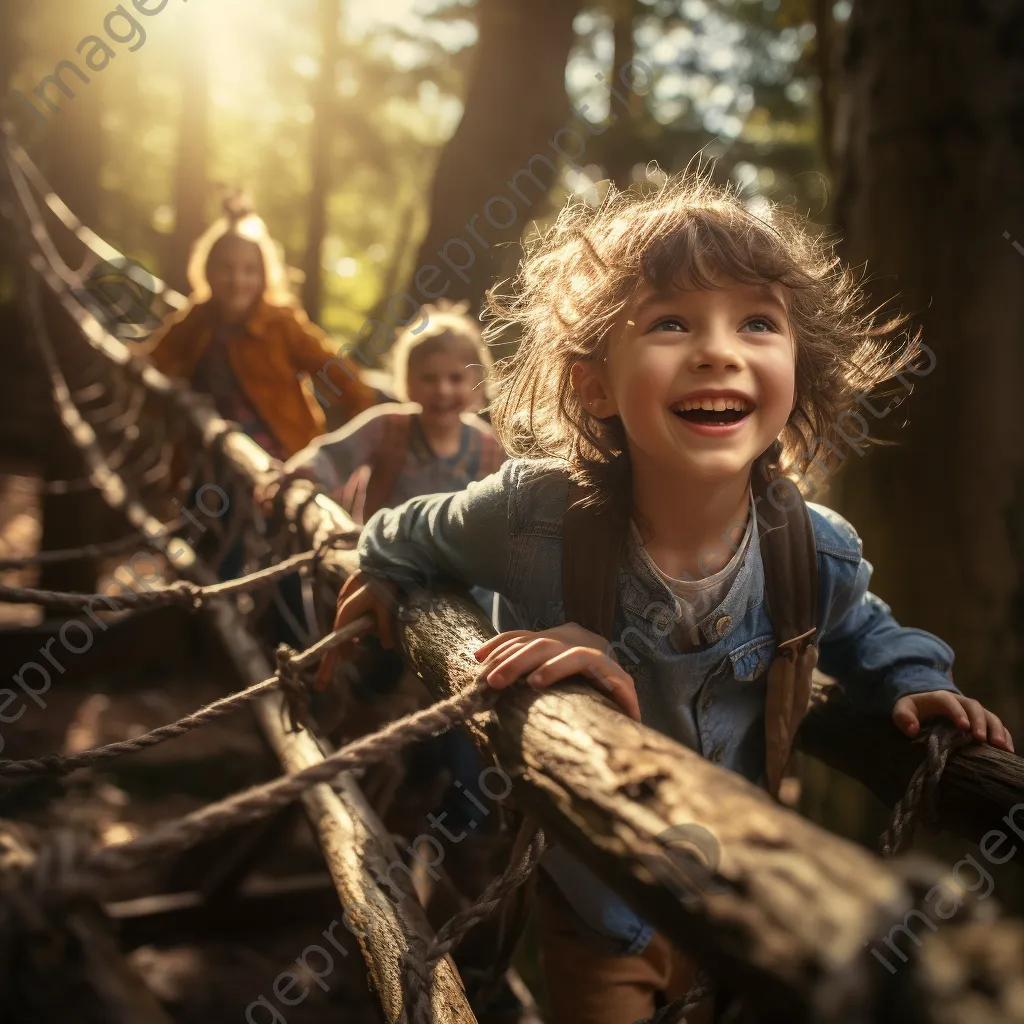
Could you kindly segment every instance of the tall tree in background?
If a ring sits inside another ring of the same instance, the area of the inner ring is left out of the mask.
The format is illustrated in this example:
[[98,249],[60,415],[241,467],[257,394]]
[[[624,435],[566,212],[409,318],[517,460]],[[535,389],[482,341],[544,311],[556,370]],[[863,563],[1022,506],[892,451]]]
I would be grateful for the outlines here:
[[[621,188],[628,187],[631,182],[631,172],[634,165],[643,160],[642,144],[636,135],[637,112],[643,108],[643,97],[636,92],[630,92],[628,106],[610,114],[608,132],[603,135],[601,151],[607,175]],[[611,0],[613,47],[612,65],[608,73],[612,82],[618,83],[620,69],[626,67],[635,57],[634,29],[640,0]]]
[[[431,190],[429,226],[416,262],[416,268],[438,265],[438,252],[453,238],[463,242],[448,249],[461,271],[452,274],[446,297],[479,303],[496,274],[495,246],[517,240],[554,178],[558,155],[549,143],[568,119],[569,105],[565,89],[565,69],[573,38],[573,21],[582,0],[524,0],[512,5],[503,0],[479,0],[478,11],[478,37],[461,122],[440,156]],[[534,173],[535,180],[524,174],[518,180],[519,194],[507,184],[520,169]],[[428,289],[443,287],[443,277],[426,278]],[[474,237],[468,225],[472,222],[483,241]],[[571,154],[572,140],[561,142]]]
[[[83,82],[74,77],[70,79],[75,96],[72,100],[58,94],[58,111],[48,113],[41,149],[43,169],[55,191],[81,220],[102,234],[101,201],[102,197],[101,178],[104,156],[102,116],[104,84],[103,74],[82,70],[89,82]],[[46,39],[46,52],[56,60],[76,52],[75,46],[86,33],[92,31],[98,17],[102,23],[104,9],[94,0],[76,3],[71,10],[60,0],[49,0],[43,5],[48,25],[53,26]]]
[[327,228],[327,205],[330,189],[333,124],[336,99],[336,74],[341,47],[340,30],[341,0],[318,0],[319,37],[323,41],[319,75],[314,86],[314,117],[311,134],[311,178],[309,195],[306,246],[302,267],[305,278],[302,291],[303,306],[314,321],[320,319],[323,296],[322,255]]
[[209,145],[209,70],[205,33],[197,23],[185,21],[182,27],[183,36],[178,51],[181,104],[178,122],[178,142],[173,181],[174,229],[168,240],[165,278],[176,288],[187,293],[189,289],[186,272],[190,246],[205,228]]
[[1011,242],[1024,242],[1024,5],[950,0],[942,4],[857,0],[848,30],[844,61],[845,89],[837,115],[837,213],[845,238],[845,256],[856,265],[867,261],[873,296],[880,301],[898,292],[936,357],[933,371],[915,378],[918,387],[906,404],[877,418],[862,413],[874,432],[900,442],[863,460],[848,455],[840,503],[863,534],[867,556],[877,564],[877,588],[904,622],[932,630],[951,643],[957,654],[956,677],[970,693],[987,699],[1013,725],[1022,725],[1018,694],[1024,637],[1024,407],[1020,393],[1024,367],[1024,256]]

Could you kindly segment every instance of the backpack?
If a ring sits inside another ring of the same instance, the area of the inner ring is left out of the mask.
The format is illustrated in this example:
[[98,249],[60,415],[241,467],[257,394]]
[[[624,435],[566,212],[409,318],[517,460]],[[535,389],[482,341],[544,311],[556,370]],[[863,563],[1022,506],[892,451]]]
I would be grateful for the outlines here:
[[[775,657],[768,674],[765,712],[767,789],[775,798],[792,753],[794,738],[810,702],[812,672],[816,664],[817,554],[808,508],[795,483],[781,476],[767,482],[755,471],[753,487],[759,526],[759,541],[765,576],[765,597],[776,640]],[[618,574],[629,524],[614,510],[587,503],[593,492],[584,486],[571,481],[567,509],[563,521],[563,558],[562,577],[566,622],[574,622],[610,641],[618,590]]]

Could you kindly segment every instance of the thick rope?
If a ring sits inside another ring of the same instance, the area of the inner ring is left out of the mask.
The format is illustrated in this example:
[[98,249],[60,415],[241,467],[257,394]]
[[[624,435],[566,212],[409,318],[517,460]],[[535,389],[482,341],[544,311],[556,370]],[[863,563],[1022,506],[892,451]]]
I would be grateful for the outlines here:
[[0,761],[0,778],[22,779],[44,775],[63,775],[87,766],[152,747],[190,732],[216,719],[224,716],[278,687],[280,679],[275,675],[259,682],[246,689],[227,696],[175,722],[161,726],[137,737],[89,749],[67,756],[52,754],[33,759]]
[[164,587],[148,591],[137,591],[117,597],[104,594],[84,594],[4,586],[0,586],[0,602],[20,604],[37,604],[49,607],[77,610],[90,608],[102,600],[111,611],[142,610],[171,605],[183,605],[198,611],[207,598],[251,591],[269,584],[281,577],[295,572],[318,559],[318,554],[311,551],[292,556],[278,564],[252,573],[240,578],[202,587],[187,581],[176,581]]
[[300,653],[292,652],[286,656],[279,655],[277,674],[218,700],[174,722],[159,727],[137,737],[108,744],[65,756],[52,754],[33,759],[17,760],[0,760],[0,778],[24,779],[45,775],[63,775],[90,765],[140,751],[186,734],[216,719],[224,716],[279,687],[287,694],[290,683],[285,678],[294,676],[300,686],[304,685],[295,671],[309,665],[311,655],[317,656],[329,647],[349,641],[365,632],[372,624],[372,618],[367,614],[351,624],[328,635],[307,651]]
[[46,607],[77,611],[90,608],[102,601],[110,611],[143,610],[172,605],[182,605],[199,609],[204,589],[187,581],[178,581],[161,588],[147,591],[134,591],[123,596],[61,592],[30,588],[0,586],[0,602],[16,604],[38,604]]
[[140,542],[149,543],[172,535],[186,524],[186,517],[180,516],[166,525],[159,533],[147,535],[141,531],[135,531],[121,538],[106,542],[89,544],[74,548],[40,551],[33,555],[18,558],[0,559],[0,571],[20,569],[46,564],[84,559],[100,558],[129,551]]
[[546,842],[544,832],[528,821],[524,824],[513,849],[509,864],[503,874],[492,881],[473,905],[455,914],[438,932],[425,949],[417,949],[415,940],[410,939],[410,947],[402,958],[400,967],[403,977],[403,990],[406,996],[406,1017],[409,1024],[433,1024],[434,1020],[430,997],[433,973],[437,963],[451,952],[469,932],[492,913],[531,876],[545,849]]
[[930,731],[927,738],[925,758],[912,775],[902,798],[896,803],[889,823],[880,840],[880,851],[883,857],[891,857],[910,841],[920,820],[936,821],[936,802],[938,787],[950,756],[955,751],[973,742],[971,735],[958,729],[950,723],[938,722]]
[[312,786],[332,780],[342,771],[378,763],[412,742],[445,730],[492,705],[500,693],[482,681],[446,700],[392,723],[378,733],[357,740],[329,755],[325,759],[298,772],[250,789],[200,809],[177,820],[160,825],[148,834],[126,843],[108,847],[94,854],[84,867],[88,872],[115,872],[129,870],[150,858],[176,852],[218,835],[230,828],[258,820],[289,804]]
[[635,1024],[682,1024],[685,1020],[687,1015],[697,1009],[712,993],[711,984],[702,971],[695,982],[685,994],[658,1010],[652,1017],[639,1020]]

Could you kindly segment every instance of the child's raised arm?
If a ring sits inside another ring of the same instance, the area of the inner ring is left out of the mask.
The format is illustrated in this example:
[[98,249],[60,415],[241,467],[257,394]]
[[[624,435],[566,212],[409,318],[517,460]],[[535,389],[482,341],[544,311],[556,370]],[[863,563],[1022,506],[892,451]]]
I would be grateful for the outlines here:
[[511,497],[516,488],[520,463],[509,460],[499,471],[459,492],[415,498],[396,508],[382,510],[370,518],[363,530],[358,547],[361,572],[401,587],[429,587],[444,577],[497,592],[505,592],[510,563],[511,545],[510,517],[513,513]]
[[337,495],[357,468],[370,463],[382,436],[385,418],[392,406],[377,406],[363,412],[337,430],[319,437],[289,459],[284,467],[284,480],[300,477],[314,480],[333,496]]
[[304,371],[316,380],[318,376],[322,379],[329,378],[328,385],[336,395],[340,393],[349,417],[372,407],[377,400],[376,391],[361,379],[357,366],[347,353],[341,350],[333,357],[330,351],[331,341],[321,329],[308,320],[304,313],[298,310],[288,323],[287,341],[290,358],[295,368]]
[[[510,499],[517,482],[519,463],[508,461],[495,474],[469,485],[464,491],[413,498],[399,507],[379,511],[365,524],[358,546],[360,569],[348,580],[339,595],[334,629],[341,629],[367,614],[373,616],[377,633],[385,649],[394,646],[392,617],[397,607],[397,590],[430,586],[445,578],[503,593],[508,578],[511,559]],[[330,651],[317,678],[319,687],[325,685],[335,659],[351,655],[353,646],[347,644]]]

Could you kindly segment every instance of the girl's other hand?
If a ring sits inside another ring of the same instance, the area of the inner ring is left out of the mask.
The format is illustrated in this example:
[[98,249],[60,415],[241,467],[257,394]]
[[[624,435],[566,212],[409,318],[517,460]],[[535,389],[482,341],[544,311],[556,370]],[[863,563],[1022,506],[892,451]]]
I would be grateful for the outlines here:
[[582,674],[593,682],[604,692],[631,718],[640,721],[639,705],[633,680],[608,653],[609,646],[606,640],[574,623],[539,632],[519,630],[501,633],[492,638],[475,652],[475,656],[482,664],[482,672],[490,686],[499,689],[505,688],[524,675],[528,684],[535,688],[543,688],[576,674]]
[[[395,588],[387,582],[366,576],[358,570],[347,579],[338,596],[337,609],[332,630],[341,629],[369,613],[375,622],[370,631],[377,635],[383,648],[392,649],[396,644],[393,617],[398,604]],[[355,655],[358,639],[353,639],[330,649],[324,657],[316,677],[316,688],[322,690],[330,680],[334,665],[338,659],[350,659]]]
[[950,691],[940,690],[907,695],[897,700],[892,713],[893,721],[902,732],[911,737],[919,735],[922,721],[935,717],[942,717],[952,721],[960,730],[969,731],[976,742],[985,742],[1010,752],[1015,752],[1010,733],[995,714],[985,709],[978,701]]

